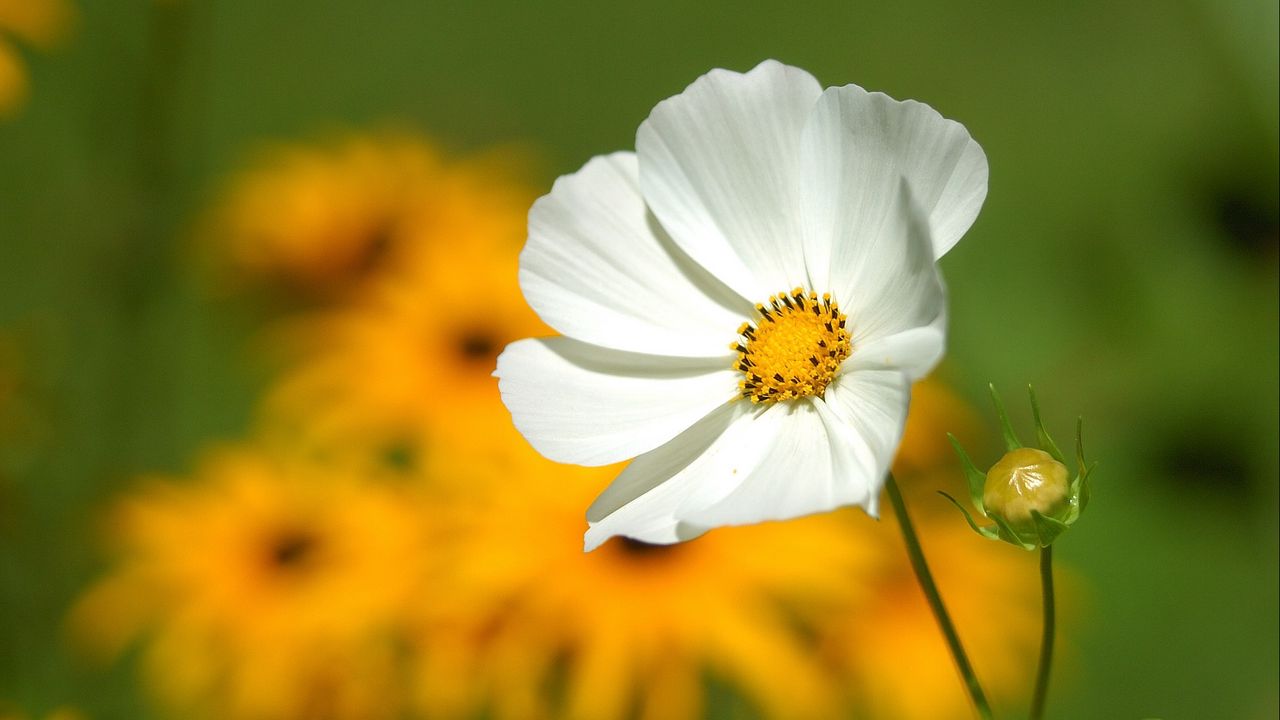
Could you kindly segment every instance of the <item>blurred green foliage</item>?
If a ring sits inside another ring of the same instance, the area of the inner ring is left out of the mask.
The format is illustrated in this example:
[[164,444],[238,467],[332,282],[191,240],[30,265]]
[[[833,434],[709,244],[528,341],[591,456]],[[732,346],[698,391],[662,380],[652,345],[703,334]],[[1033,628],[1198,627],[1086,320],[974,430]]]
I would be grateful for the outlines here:
[[827,84],[853,83],[926,102],[968,127],[991,159],[990,197],[976,226],[944,263],[953,297],[949,378],[976,399],[988,380],[1010,393],[1028,381],[1038,387],[1052,431],[1063,437],[1082,413],[1091,457],[1100,460],[1091,514],[1058,548],[1075,608],[1063,621],[1064,654],[1049,706],[1057,717],[1276,717],[1278,660],[1277,490],[1278,460],[1277,155],[1277,5],[1273,2],[866,3],[832,2],[751,7],[738,3],[302,2],[85,0],[75,37],[61,52],[30,58],[32,97],[21,116],[0,126],[0,330],[15,352],[23,431],[0,437],[0,699],[37,712],[69,702],[97,717],[136,717],[142,710],[124,669],[104,675],[75,662],[61,640],[61,620],[71,599],[96,572],[94,510],[138,473],[186,470],[198,446],[242,433],[264,374],[252,363],[253,311],[211,298],[192,262],[190,232],[221,181],[261,142],[388,124],[424,130],[458,151],[515,143],[538,153],[543,184],[602,152],[632,147],[635,128],[652,106],[715,65],[744,70],[767,56],[805,67]]

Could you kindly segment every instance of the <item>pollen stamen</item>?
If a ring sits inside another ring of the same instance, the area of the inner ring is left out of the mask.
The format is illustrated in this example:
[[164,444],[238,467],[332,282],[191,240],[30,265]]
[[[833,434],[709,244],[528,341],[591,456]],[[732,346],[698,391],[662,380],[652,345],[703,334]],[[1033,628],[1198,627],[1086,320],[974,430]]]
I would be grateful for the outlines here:
[[739,384],[742,397],[754,403],[768,403],[822,394],[834,379],[841,364],[851,354],[852,344],[845,317],[827,292],[820,296],[797,287],[789,293],[780,293],[755,306],[759,319],[754,323],[744,323],[738,329],[739,339],[729,346],[738,353],[734,365],[744,375]]

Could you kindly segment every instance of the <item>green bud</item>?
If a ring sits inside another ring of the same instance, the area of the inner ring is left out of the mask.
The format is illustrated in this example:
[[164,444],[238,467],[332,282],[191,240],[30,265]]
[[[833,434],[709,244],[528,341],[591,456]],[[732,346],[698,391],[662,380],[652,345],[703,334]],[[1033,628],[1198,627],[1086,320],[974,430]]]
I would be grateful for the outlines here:
[[1070,473],[1065,465],[1057,461],[1047,452],[1033,448],[1021,447],[1006,453],[987,473],[983,496],[983,505],[988,515],[998,515],[1018,534],[1035,532],[1036,526],[1032,514],[1033,510],[1046,517],[1059,517],[1070,507]]
[[1031,550],[1049,545],[1077,521],[1089,503],[1091,466],[1086,464],[1081,433],[1083,424],[1078,420],[1076,431],[1076,458],[1078,466],[1074,477],[1066,466],[1064,456],[1045,428],[1035,394],[1028,388],[1039,449],[1022,445],[1010,422],[998,395],[991,387],[992,398],[1001,426],[1007,450],[1006,454],[985,474],[978,469],[960,444],[950,437],[968,482],[970,498],[980,518],[993,519],[995,525],[980,525],[966,508],[945,492],[940,493],[956,506],[974,531],[992,540],[1000,540]]

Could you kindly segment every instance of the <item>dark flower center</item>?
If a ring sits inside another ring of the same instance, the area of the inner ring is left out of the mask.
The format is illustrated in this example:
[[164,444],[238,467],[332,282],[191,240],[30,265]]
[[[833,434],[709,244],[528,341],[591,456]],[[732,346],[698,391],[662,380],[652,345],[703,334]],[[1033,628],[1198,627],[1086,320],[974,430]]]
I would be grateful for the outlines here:
[[498,343],[491,334],[479,331],[472,331],[463,334],[459,339],[458,346],[459,351],[465,358],[478,361],[491,359],[497,355]]
[[280,570],[291,571],[302,568],[314,559],[319,545],[319,539],[314,533],[300,529],[290,529],[280,533],[271,540],[268,550],[268,558],[272,567]]
[[382,267],[391,250],[395,234],[395,228],[392,221],[388,220],[376,224],[372,226],[363,245],[359,249],[357,253],[352,257],[347,269],[352,276],[361,277],[374,274]]
[[626,537],[618,537],[615,544],[623,554],[631,558],[647,560],[670,555],[675,551],[676,545],[656,544],[650,543]]

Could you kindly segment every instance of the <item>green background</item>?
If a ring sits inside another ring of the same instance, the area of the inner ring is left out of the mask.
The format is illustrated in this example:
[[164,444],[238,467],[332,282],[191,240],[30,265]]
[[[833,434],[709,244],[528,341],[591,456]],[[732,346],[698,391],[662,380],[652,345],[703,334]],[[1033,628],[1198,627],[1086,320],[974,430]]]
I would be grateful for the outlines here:
[[99,568],[92,523],[95,511],[139,472],[188,470],[195,451],[211,439],[239,437],[266,375],[252,364],[253,311],[211,298],[192,264],[188,230],[220,184],[258,144],[373,126],[423,129],[457,152],[515,143],[537,152],[542,186],[596,154],[633,147],[634,130],[653,105],[713,66],[744,70],[768,56],[807,68],[826,85],[850,83],[922,100],[967,126],[989,155],[990,198],[972,231],[943,262],[954,301],[947,377],[976,399],[989,379],[1011,399],[1024,383],[1036,384],[1052,430],[1065,440],[1076,414],[1085,415],[1089,454],[1100,461],[1090,513],[1057,547],[1080,587],[1080,607],[1064,629],[1068,650],[1051,699],[1051,716],[1066,718],[1271,718],[1277,715],[1278,639],[1277,216],[1277,6],[1275,2],[877,3],[644,3],[184,1],[82,2],[76,35],[61,52],[31,56],[33,97],[21,116],[0,125],[0,329],[20,340],[27,377],[16,435],[0,444],[0,698],[34,712],[71,702],[95,717],[135,717],[141,706],[124,667],[103,675],[76,664],[59,637],[65,608]]

